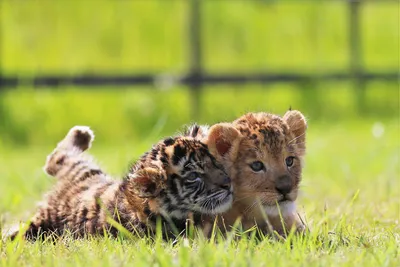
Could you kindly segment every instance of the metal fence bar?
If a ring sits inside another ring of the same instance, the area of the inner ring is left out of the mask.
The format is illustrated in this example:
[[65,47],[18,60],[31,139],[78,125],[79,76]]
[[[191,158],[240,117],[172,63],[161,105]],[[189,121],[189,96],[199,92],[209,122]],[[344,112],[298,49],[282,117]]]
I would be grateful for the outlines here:
[[59,76],[43,75],[31,77],[0,77],[0,88],[10,88],[22,86],[26,85],[36,87],[58,87],[66,85],[93,86],[122,85],[144,85],[153,84],[155,79],[156,75],[123,75],[111,76],[99,74],[97,75],[87,75],[65,76]]
[[[296,73],[274,73],[244,74],[240,73],[218,74],[208,74],[201,76],[199,81],[193,81],[191,77],[182,78],[181,82],[185,84],[190,84],[194,82],[200,82],[204,84],[217,84],[236,83],[234,84],[243,83],[267,83],[271,82],[280,83],[278,82],[285,83],[301,82],[313,80],[335,81],[347,80],[352,79],[352,75],[346,72],[339,72],[335,73],[317,74],[319,75]],[[399,73],[396,69],[392,71],[383,73],[367,72],[360,74],[360,79],[367,80],[378,80],[397,81],[399,78]]]
[[4,12],[1,7],[2,3],[0,3],[0,92],[2,88],[3,66],[3,46],[3,41],[1,40],[4,40],[3,31],[3,12]]
[[356,104],[359,110],[363,110],[364,101],[365,95],[365,88],[366,84],[363,78],[363,63],[362,54],[363,56],[362,47],[360,29],[360,14],[361,4],[362,4],[360,0],[349,0],[349,37],[350,67],[350,73],[353,79],[354,87],[357,96],[356,100]]
[[193,82],[190,84],[192,111],[192,118],[197,120],[200,109],[201,95],[201,91],[202,83],[200,78],[202,75],[202,58],[201,35],[201,0],[190,0],[190,11],[189,34],[190,66],[190,76]]
[[[256,83],[267,83],[271,82],[278,83],[293,83],[313,80],[326,81],[334,81],[351,80],[354,78],[353,74],[346,72],[329,72],[329,73],[314,75],[315,74],[293,73],[252,73],[248,74],[240,73],[214,74],[196,74],[190,73],[186,76],[159,75],[153,74],[108,76],[103,74],[93,75],[63,76],[52,76],[18,77],[0,77],[1,89],[10,89],[26,85],[38,88],[43,87],[59,87],[68,85],[85,86],[117,86],[154,85],[155,89],[165,78],[170,86],[178,84],[190,86],[197,95],[199,86],[206,84],[233,84]],[[363,72],[358,74],[358,79],[365,81],[377,80],[381,80],[397,82],[399,78],[399,74],[398,70],[391,70],[386,72]]]

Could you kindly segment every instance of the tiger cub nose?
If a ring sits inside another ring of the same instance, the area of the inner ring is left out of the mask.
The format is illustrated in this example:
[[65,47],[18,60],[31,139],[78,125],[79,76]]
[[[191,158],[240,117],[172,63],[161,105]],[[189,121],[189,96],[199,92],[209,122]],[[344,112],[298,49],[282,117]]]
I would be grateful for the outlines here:
[[290,176],[286,175],[282,176],[281,176],[276,180],[275,184],[276,183],[275,187],[278,192],[283,195],[285,195],[291,192],[292,188],[292,180]]
[[223,180],[221,184],[220,185],[221,188],[228,190],[231,188],[231,181],[230,177],[226,176]]

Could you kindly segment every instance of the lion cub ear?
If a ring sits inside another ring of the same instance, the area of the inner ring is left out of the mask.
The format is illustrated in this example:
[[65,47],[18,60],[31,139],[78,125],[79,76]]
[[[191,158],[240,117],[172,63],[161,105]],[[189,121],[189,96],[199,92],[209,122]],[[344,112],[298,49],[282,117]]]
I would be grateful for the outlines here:
[[285,115],[283,116],[283,120],[287,123],[290,129],[290,130],[295,136],[297,143],[304,143],[307,126],[307,124],[306,120],[304,116],[300,111],[294,110],[289,110],[291,111],[287,111]]
[[145,168],[137,171],[129,176],[129,189],[133,194],[138,196],[142,198],[149,198],[158,196],[161,191],[165,188],[165,179],[163,174],[158,170],[154,168]]
[[218,158],[224,157],[225,158],[228,156],[232,161],[236,156],[238,151],[240,139],[241,135],[239,131],[230,124],[228,123],[220,123],[212,126],[209,130],[208,137],[207,135],[206,139],[202,141],[207,144],[211,153]]

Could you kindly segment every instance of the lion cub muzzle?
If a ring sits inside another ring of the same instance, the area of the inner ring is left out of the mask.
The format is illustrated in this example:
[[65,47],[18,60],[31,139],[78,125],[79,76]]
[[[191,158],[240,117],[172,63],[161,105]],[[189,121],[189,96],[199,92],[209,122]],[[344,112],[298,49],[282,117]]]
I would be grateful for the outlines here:
[[282,195],[284,199],[282,200],[287,200],[287,195],[292,191],[293,187],[293,183],[291,177],[288,175],[282,175],[277,178],[275,182],[275,189],[276,189],[278,193],[282,194]]

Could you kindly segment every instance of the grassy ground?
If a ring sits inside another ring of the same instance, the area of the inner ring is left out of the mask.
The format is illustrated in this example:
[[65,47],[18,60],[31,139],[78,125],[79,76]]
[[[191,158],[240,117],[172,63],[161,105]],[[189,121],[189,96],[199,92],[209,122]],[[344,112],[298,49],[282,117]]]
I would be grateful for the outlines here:
[[[73,241],[67,239],[56,244],[1,243],[0,248],[1,263],[5,266],[28,265],[80,266],[89,264],[107,266],[120,266],[128,263],[137,266],[166,266],[170,265],[193,266],[266,266],[273,265],[296,266],[398,266],[400,261],[399,188],[399,135],[398,120],[394,118],[377,121],[373,119],[343,121],[336,123],[309,120],[308,151],[301,196],[299,200],[300,208],[313,232],[304,239],[295,238],[290,242],[272,242],[267,240],[257,243],[253,240],[243,239],[239,241],[225,240],[216,243],[197,239],[193,241],[182,241],[176,246],[166,242],[145,240],[124,240],[98,239]],[[52,148],[56,140],[52,141],[44,146],[36,145],[3,149],[0,153],[0,189],[0,213],[8,224],[20,219],[27,220],[34,210],[35,202],[40,200],[42,193],[51,187],[52,180],[44,175],[41,169],[46,155]],[[161,136],[158,132],[141,143],[136,140],[128,140],[122,145],[113,144],[102,140],[102,131],[97,132],[99,141],[94,144],[92,152],[106,170],[117,175],[123,173],[127,162],[144,151]]]

